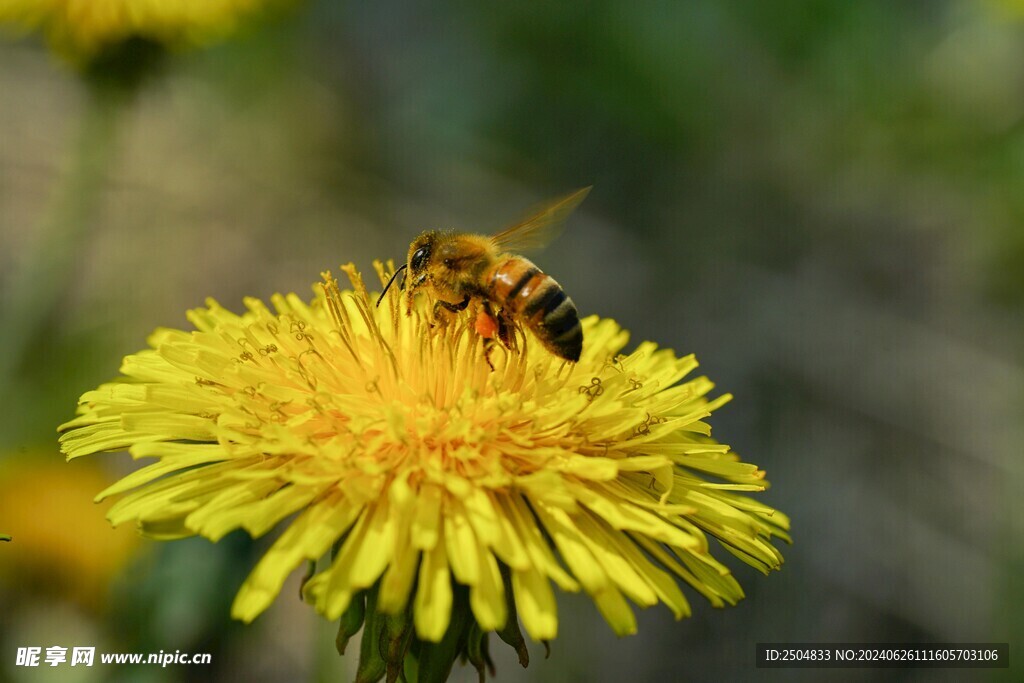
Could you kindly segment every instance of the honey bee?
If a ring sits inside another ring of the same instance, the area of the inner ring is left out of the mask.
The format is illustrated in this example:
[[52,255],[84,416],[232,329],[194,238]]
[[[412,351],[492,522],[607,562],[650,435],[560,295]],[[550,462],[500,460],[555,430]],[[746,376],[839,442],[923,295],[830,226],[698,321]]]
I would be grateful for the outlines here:
[[454,313],[465,310],[472,301],[478,304],[475,327],[489,349],[495,336],[509,349],[514,343],[512,329],[517,322],[532,331],[544,347],[554,355],[571,362],[578,361],[582,350],[583,334],[576,306],[558,283],[529,260],[512,252],[542,246],[548,242],[589,191],[589,186],[551,202],[530,217],[491,236],[454,232],[425,231],[411,243],[406,263],[398,268],[385,287],[378,304],[399,273],[408,269],[404,283],[409,303],[418,290],[425,288],[435,296],[433,311],[436,320],[441,308]]

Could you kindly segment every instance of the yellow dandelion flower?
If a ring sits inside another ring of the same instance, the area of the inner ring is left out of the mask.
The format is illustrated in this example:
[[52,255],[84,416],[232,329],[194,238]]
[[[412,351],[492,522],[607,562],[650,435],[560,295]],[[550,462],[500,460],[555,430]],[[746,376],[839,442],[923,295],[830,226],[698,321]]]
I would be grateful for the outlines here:
[[[148,339],[151,348],[124,358],[119,379],[82,395],[77,418],[61,426],[61,447],[69,458],[127,448],[133,457],[158,459],[100,493],[96,500],[123,495],[108,512],[111,523],[138,522],[143,532],[165,540],[199,534],[215,541],[238,527],[257,537],[292,518],[242,586],[233,605],[233,616],[249,623],[270,606],[290,574],[306,561],[329,560],[307,578],[304,593],[317,609],[351,635],[370,614],[409,615],[409,628],[390,633],[392,647],[444,642],[457,628],[483,634],[494,630],[523,653],[517,622],[536,641],[555,639],[559,626],[552,583],[564,591],[585,591],[617,634],[636,632],[632,603],[644,607],[664,603],[678,619],[691,613],[680,579],[718,606],[736,603],[744,594],[729,570],[712,555],[710,539],[762,572],[778,568],[783,560],[770,538],[788,539],[786,516],[742,494],[766,489],[763,472],[711,438],[707,417],[731,397],[707,398],[713,386],[704,376],[683,381],[698,363],[648,342],[623,355],[629,334],[609,319],[584,318],[584,347],[578,364],[564,363],[525,334],[517,352],[493,349],[488,366],[468,312],[432,328],[424,305],[411,309],[394,287],[378,309],[357,272],[348,265],[352,290],[342,292],[327,273],[310,305],[294,294],[272,297],[273,310],[254,298],[240,316],[211,301],[187,315],[197,331],[158,330]],[[372,637],[389,638],[387,618]],[[475,665],[487,654],[468,652]]]
[[20,27],[24,30],[41,30],[56,51],[76,62],[86,63],[105,50],[131,39],[140,38],[170,47],[197,45],[220,39],[235,30],[238,24],[276,0],[0,0],[0,22]]

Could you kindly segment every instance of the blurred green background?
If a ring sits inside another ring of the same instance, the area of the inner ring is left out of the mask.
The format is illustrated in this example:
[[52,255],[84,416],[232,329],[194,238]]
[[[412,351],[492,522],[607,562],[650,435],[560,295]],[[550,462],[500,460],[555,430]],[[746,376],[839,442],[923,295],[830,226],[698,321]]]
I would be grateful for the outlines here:
[[[994,2],[783,1],[430,3],[414,0],[342,3],[319,0],[207,50],[176,56],[125,112],[93,222],[55,278],[55,292],[0,387],[0,529],[15,540],[0,546],[0,681],[337,681],[350,679],[356,661],[333,653],[333,629],[297,599],[297,575],[270,611],[248,628],[227,619],[230,600],[266,543],[235,534],[215,546],[201,539],[165,544],[144,543],[130,530],[110,531],[92,495],[131,466],[121,454],[62,464],[54,428],[72,415],[78,394],[116,375],[120,357],[139,349],[154,326],[187,326],[183,313],[210,296],[238,311],[243,296],[309,290],[321,271],[352,260],[366,270],[373,258],[401,258],[417,231],[438,226],[488,232],[518,218],[528,206],[588,184],[595,187],[560,239],[534,260],[568,290],[582,313],[613,317],[642,339],[698,355],[705,373],[737,398],[711,420],[717,437],[766,470],[774,486],[762,498],[792,516],[794,539],[782,571],[767,577],[731,562],[749,597],[736,608],[716,611],[693,594],[695,616],[677,624],[665,608],[641,612],[639,636],[617,640],[588,599],[571,595],[560,601],[562,629],[548,661],[536,644],[529,670],[496,646],[500,681],[735,680],[1019,680],[1014,673],[923,670],[766,671],[753,668],[756,641],[1008,641],[1019,662],[1024,630],[1024,78],[1024,9]],[[45,241],[36,229],[62,173],[86,102],[82,83],[36,41],[0,42],[0,311],[15,308],[5,283]],[[16,668],[17,646],[96,645],[99,650],[212,652],[211,667]],[[475,670],[456,670],[453,680],[475,681]],[[9,334],[19,320],[0,319]]]

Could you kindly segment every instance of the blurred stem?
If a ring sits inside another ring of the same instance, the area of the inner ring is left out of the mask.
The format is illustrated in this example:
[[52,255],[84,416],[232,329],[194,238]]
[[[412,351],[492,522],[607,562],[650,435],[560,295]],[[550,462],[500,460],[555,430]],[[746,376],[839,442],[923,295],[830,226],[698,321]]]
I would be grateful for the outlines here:
[[90,84],[78,131],[62,164],[61,172],[44,213],[21,257],[15,260],[13,271],[5,287],[0,328],[0,385],[8,385],[17,373],[30,347],[36,340],[64,294],[75,272],[74,265],[80,257],[94,224],[109,166],[115,155],[118,122],[131,96],[124,90]]
[[11,541],[11,536],[4,534],[0,534],[0,541]]

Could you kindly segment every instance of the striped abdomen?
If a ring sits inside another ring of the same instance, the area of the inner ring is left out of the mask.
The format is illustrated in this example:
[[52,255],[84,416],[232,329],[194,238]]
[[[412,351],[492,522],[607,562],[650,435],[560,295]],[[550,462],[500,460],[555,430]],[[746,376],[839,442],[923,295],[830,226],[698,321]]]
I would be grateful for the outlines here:
[[502,308],[503,314],[526,325],[549,351],[560,357],[574,362],[579,360],[582,347],[583,334],[575,305],[554,279],[540,271],[533,263],[522,257],[512,256],[498,261],[484,274],[483,281],[487,286],[489,297]]

